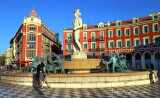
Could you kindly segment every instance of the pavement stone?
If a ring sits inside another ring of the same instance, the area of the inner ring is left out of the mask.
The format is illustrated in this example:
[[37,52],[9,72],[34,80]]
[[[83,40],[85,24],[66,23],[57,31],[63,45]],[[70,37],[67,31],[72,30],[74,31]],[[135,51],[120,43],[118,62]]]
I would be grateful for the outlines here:
[[85,98],[127,98],[125,97],[132,98],[138,97],[142,98],[146,98],[151,97],[156,98],[160,98],[160,78],[159,81],[155,83],[148,85],[133,86],[123,87],[105,88],[50,88],[50,89],[46,87],[45,90],[38,89],[30,86],[13,85],[6,83],[4,83],[0,81],[0,98],[68,98],[72,97]]
[[160,78],[159,81],[155,83],[151,84],[135,86],[122,87],[106,88],[49,88],[45,87],[45,90],[38,89],[34,87],[29,86],[15,85],[1,82],[1,79],[0,82],[0,98],[71,98],[75,97],[78,98],[152,98],[150,97],[156,98],[160,98]]

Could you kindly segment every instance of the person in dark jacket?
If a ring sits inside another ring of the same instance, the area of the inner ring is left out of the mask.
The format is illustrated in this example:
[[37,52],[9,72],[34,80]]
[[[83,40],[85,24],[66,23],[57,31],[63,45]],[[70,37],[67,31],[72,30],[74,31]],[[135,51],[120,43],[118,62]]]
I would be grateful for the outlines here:
[[40,79],[41,83],[41,88],[43,89],[44,78],[45,66],[43,62],[38,62],[41,63],[37,66],[37,70],[36,83],[36,87],[38,87],[38,82]]

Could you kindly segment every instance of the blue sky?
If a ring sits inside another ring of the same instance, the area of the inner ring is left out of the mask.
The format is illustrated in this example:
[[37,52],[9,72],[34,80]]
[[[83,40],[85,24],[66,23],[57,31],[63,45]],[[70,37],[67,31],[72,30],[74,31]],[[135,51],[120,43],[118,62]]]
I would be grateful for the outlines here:
[[82,15],[81,16],[83,23],[83,24],[94,25],[98,24],[100,22],[114,22],[117,20],[122,20],[122,21],[131,19],[134,17],[144,17],[149,16],[150,13],[159,12],[160,10],[160,0],[0,0],[0,54],[4,54],[6,49],[10,47],[9,43],[12,37],[13,37],[20,26],[25,16],[27,17],[34,5],[34,9],[37,13],[40,18],[41,16],[42,22],[44,22],[54,33],[59,32],[60,36],[59,38],[62,43],[63,41],[63,34],[62,30],[65,28],[71,28],[73,27],[72,22],[74,20],[74,16],[73,13],[76,8],[79,8]]

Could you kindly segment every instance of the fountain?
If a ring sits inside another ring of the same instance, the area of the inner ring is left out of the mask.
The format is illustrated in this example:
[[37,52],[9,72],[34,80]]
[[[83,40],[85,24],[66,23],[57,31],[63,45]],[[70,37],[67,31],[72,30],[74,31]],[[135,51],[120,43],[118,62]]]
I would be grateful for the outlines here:
[[[39,60],[45,64],[46,70],[45,70],[47,74],[46,75],[47,84],[51,87],[56,88],[94,88],[111,87],[126,86],[141,85],[153,83],[158,81],[157,72],[159,71],[153,70],[147,70],[141,69],[141,71],[136,71],[138,70],[132,71],[127,71],[126,60],[125,56],[121,54],[116,52],[108,54],[109,56],[110,54],[110,60],[100,59],[88,59],[87,57],[87,53],[83,51],[82,50],[81,45],[78,40],[78,35],[81,31],[79,30],[82,26],[82,19],[79,17],[81,14],[77,8],[74,13],[75,19],[73,22],[73,28],[74,26],[73,35],[73,48],[74,52],[71,56],[71,60],[67,61],[62,58],[60,58],[60,55],[57,55],[53,53],[48,53],[56,58],[53,61],[52,56],[48,55],[46,59],[37,57],[38,56],[34,57],[34,62],[30,65],[31,71],[30,73],[2,73],[1,76],[1,82],[5,82],[13,84],[25,85],[32,86],[35,84],[35,74],[31,72],[36,68],[39,63],[38,62]],[[92,73],[91,70],[94,69],[103,69],[104,67],[105,71],[100,73]],[[65,70],[69,70],[66,73]],[[52,71],[55,74],[51,74]]]

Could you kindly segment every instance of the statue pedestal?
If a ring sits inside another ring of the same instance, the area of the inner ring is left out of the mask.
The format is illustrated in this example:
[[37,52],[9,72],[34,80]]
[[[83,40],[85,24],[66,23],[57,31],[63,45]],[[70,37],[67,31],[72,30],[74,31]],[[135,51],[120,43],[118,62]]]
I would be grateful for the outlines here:
[[77,51],[79,52],[73,52],[73,55],[71,55],[71,59],[87,59],[87,54],[86,53],[82,51]]
[[97,69],[99,67],[101,60],[102,59],[73,59],[70,61],[63,61],[63,65],[64,69],[69,69],[67,70],[71,73],[90,73],[90,70],[93,69]]

